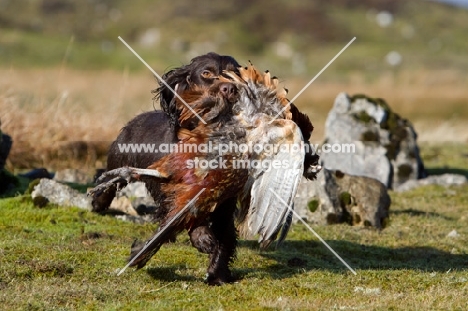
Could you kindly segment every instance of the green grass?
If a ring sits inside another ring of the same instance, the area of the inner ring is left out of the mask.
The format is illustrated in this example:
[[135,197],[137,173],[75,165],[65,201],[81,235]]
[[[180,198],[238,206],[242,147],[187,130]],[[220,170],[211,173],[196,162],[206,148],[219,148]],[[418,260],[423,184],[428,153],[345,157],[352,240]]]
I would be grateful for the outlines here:
[[[302,225],[296,224],[281,249],[261,252],[254,241],[241,241],[233,271],[240,281],[220,287],[211,287],[203,283],[208,258],[192,248],[186,235],[181,235],[176,243],[165,245],[144,269],[137,271],[130,269],[118,277],[115,272],[124,266],[133,239],[146,239],[154,229],[154,225],[136,225],[73,208],[61,208],[51,205],[41,209],[33,206],[29,197],[23,196],[0,200],[0,303],[5,310],[25,309],[32,310],[182,310],[328,310],[332,309],[387,310],[464,310],[468,294],[468,186],[456,187],[427,186],[402,194],[392,193],[391,220],[389,226],[381,232],[343,225],[313,227],[357,272],[357,277],[352,274]],[[429,170],[439,167],[467,172],[468,147],[464,145],[422,145],[422,155]],[[455,238],[446,237],[453,229],[461,235]]]
[[437,175],[444,173],[449,173],[465,175],[468,179],[468,146],[465,144],[462,145],[454,143],[446,143],[442,145],[438,144],[423,144],[421,151],[421,156],[425,164],[427,170],[429,174]]

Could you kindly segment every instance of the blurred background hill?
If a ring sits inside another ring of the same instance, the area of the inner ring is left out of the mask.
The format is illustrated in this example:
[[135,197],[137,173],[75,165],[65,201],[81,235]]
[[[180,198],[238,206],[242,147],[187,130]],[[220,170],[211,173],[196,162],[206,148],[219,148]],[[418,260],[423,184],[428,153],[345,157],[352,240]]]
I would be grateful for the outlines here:
[[[139,0],[132,1],[90,0],[82,1],[60,0],[0,0],[0,117],[3,129],[12,134],[16,141],[14,153],[39,154],[47,146],[70,141],[110,141],[117,135],[119,129],[135,114],[157,107],[150,92],[156,85],[149,70],[116,38],[121,35],[159,74],[188,62],[192,57],[212,51],[233,56],[243,65],[250,59],[259,69],[268,69],[280,78],[293,96],[354,37],[358,38],[297,100],[297,104],[310,115],[316,127],[315,140],[319,141],[323,134],[323,123],[336,95],[341,91],[385,98],[395,110],[414,122],[422,140],[467,141],[468,137],[468,73],[468,10],[455,5],[427,0],[330,0],[326,1],[234,0],[225,1]],[[35,156],[9,166],[26,166],[33,162],[47,163],[50,159]],[[39,147],[31,143],[20,142],[45,142]]]
[[31,66],[40,67],[61,64],[70,41],[74,40],[66,60],[68,65],[80,69],[124,68],[141,69],[143,65],[117,40],[118,35],[134,45],[149,63],[161,69],[188,61],[194,56],[211,51],[234,55],[242,61],[253,58],[257,62],[264,62],[267,67],[281,71],[283,75],[298,74],[310,75],[318,70],[346,43],[355,35],[358,39],[352,48],[342,56],[339,65],[331,69],[340,73],[356,70],[363,73],[390,69],[390,63],[405,69],[439,69],[456,68],[460,70],[468,70],[467,50],[468,10],[436,2],[421,0],[404,1],[400,0],[331,0],[327,1],[235,0],[214,2],[206,0],[183,1],[179,0],[148,1],[98,0],[75,1],[69,0],[0,0],[0,64],[4,66],[27,67]]

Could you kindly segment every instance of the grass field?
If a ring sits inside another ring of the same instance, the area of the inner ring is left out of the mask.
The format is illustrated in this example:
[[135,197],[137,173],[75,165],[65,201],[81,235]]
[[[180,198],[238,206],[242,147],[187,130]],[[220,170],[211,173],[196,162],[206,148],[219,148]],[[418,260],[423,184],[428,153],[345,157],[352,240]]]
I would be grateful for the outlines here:
[[[144,269],[137,271],[130,269],[117,278],[116,272],[124,266],[132,242],[135,238],[144,239],[154,230],[154,226],[125,223],[108,216],[104,217],[74,208],[62,208],[51,205],[41,209],[33,206],[29,197],[23,196],[0,200],[0,305],[6,310],[181,310],[442,310],[465,310],[468,293],[468,186],[446,188],[438,186],[428,186],[405,193],[391,193],[392,200],[390,225],[382,232],[343,225],[313,227],[358,273],[355,277],[301,224],[294,225],[283,247],[278,250],[260,252],[255,241],[241,241],[233,271],[239,279],[236,283],[219,287],[210,287],[203,283],[208,259],[191,247],[187,237],[182,234],[176,243],[164,246]],[[423,144],[422,157],[431,173],[456,172],[468,175],[468,149],[466,144]],[[456,237],[447,236],[453,229],[458,233]]]

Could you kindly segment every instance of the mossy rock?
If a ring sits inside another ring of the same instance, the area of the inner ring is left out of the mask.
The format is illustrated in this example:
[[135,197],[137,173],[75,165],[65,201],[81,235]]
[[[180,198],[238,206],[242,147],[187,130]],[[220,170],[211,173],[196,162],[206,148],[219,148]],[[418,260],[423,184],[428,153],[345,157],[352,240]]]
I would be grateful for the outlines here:
[[339,195],[339,199],[341,207],[343,207],[348,206],[352,204],[353,199],[350,193],[346,192],[341,192]]
[[[321,155],[323,161],[329,169],[337,170],[341,169],[352,175],[373,177],[377,179],[389,188],[397,187],[409,178],[420,178],[425,176],[423,163],[420,157],[417,141],[417,135],[411,123],[393,111],[384,99],[368,97],[362,94],[351,96],[345,93],[340,93],[336,98],[333,108],[327,119],[325,133],[328,143],[354,142],[359,141],[353,155],[347,155],[330,153]],[[406,164],[414,168],[412,173],[406,168],[398,175],[398,166]]]
[[390,106],[386,103],[384,99],[380,98],[375,98],[369,97],[364,94],[357,94],[350,97],[351,104],[352,103],[359,99],[364,99],[378,106],[382,107],[385,112],[391,112],[391,110]]
[[371,98],[370,98],[364,94],[356,94],[350,97],[350,101],[352,104],[355,100],[360,99],[365,99],[370,101],[374,103],[373,99]]
[[46,198],[41,196],[37,196],[32,199],[34,206],[41,208],[42,208],[46,207],[49,202],[50,201]]
[[25,192],[26,195],[31,195],[31,194],[33,191],[35,187],[36,186],[40,183],[40,179],[39,178],[34,180],[29,183],[28,187]]
[[374,132],[374,131],[369,130],[363,133],[362,133],[361,137],[361,141],[366,142],[378,142],[380,141],[380,137],[379,134]]
[[393,141],[388,144],[383,147],[385,147],[387,151],[386,153],[386,157],[390,160],[395,160],[399,150],[399,143],[394,141]]
[[326,215],[326,223],[330,225],[333,224],[337,224],[341,222],[341,216],[340,218],[337,214],[331,213],[330,213]]
[[360,111],[359,113],[356,113],[352,115],[356,121],[366,124],[370,123],[373,121],[375,121],[368,113],[364,111]]
[[[386,113],[386,118],[379,124],[380,128],[388,131],[390,143],[385,146],[387,150],[386,156],[390,160],[394,160],[400,149],[401,141],[405,140],[408,136],[407,127],[411,125],[409,121],[400,117],[397,113],[393,112],[384,99],[380,98],[374,98],[368,97],[362,94],[358,94],[350,98],[352,102],[358,99],[364,99],[377,106],[381,107]],[[363,133],[361,138],[363,142],[379,141],[379,137],[377,137],[370,131]],[[365,120],[365,116],[361,115],[359,117]]]
[[413,172],[413,168],[409,165],[407,164],[403,164],[399,166],[398,167],[398,173],[397,173],[399,178],[408,178],[411,174]]
[[309,210],[309,211],[313,213],[314,212],[318,209],[319,205],[319,201],[314,199],[314,200],[309,201],[307,205]]

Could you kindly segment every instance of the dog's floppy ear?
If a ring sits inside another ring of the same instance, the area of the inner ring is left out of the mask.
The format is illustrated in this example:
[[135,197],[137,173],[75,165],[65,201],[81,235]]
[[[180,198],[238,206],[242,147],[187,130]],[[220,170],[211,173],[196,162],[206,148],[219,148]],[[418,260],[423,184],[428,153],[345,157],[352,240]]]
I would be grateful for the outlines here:
[[[190,74],[190,69],[187,65],[179,68],[172,70],[166,73],[162,77],[163,79],[174,91],[177,84],[178,91],[184,91],[189,89],[189,83],[188,78]],[[167,107],[163,107],[163,101],[167,104],[171,103],[174,96],[173,92],[168,88],[167,88],[165,84],[160,81],[160,87],[158,88],[158,92],[160,97],[161,103],[161,107],[163,111],[170,113],[169,111],[165,111]]]
[[[158,80],[159,86],[157,89],[152,90],[152,93],[155,94],[154,100],[159,98],[161,109],[169,115],[171,125],[175,127],[179,126],[177,116],[179,112],[174,102],[175,94],[171,91],[176,89],[176,85],[179,92],[189,89],[190,84],[187,78],[190,74],[190,69],[188,65],[168,71],[162,77],[166,84],[162,82]],[[169,85],[172,89],[172,90],[168,88],[165,84]]]
[[224,70],[233,71],[237,74],[239,74],[239,67],[241,67],[238,63],[233,57],[224,55],[222,56],[220,56],[220,66],[221,72]]

